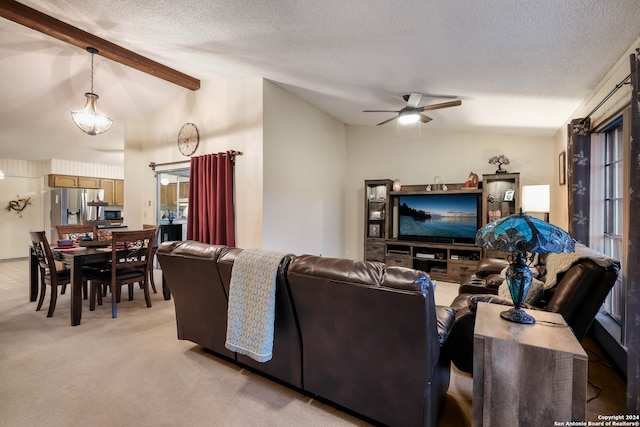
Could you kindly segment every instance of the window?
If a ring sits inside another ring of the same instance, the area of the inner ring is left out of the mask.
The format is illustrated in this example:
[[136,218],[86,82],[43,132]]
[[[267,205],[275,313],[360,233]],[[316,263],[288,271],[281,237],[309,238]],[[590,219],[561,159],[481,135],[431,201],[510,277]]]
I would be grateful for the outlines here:
[[[603,249],[606,254],[617,259],[622,259],[623,234],[623,205],[624,171],[623,165],[624,147],[622,120],[615,126],[609,126],[604,135],[604,151],[605,155],[604,170],[604,188],[605,192],[604,203],[604,212]],[[624,314],[626,290],[623,281],[619,278],[605,302],[603,311],[621,325],[624,320]]]

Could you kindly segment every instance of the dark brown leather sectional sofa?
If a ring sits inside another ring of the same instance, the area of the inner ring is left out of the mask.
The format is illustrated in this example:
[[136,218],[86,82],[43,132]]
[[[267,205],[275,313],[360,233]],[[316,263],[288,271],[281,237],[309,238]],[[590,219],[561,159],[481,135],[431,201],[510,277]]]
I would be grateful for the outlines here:
[[408,426],[437,426],[438,415],[449,384],[450,362],[441,351],[454,320],[454,311],[447,307],[435,307],[431,282],[425,272],[399,267],[388,267],[381,263],[321,257],[306,255],[284,257],[276,277],[276,316],[272,359],[264,364],[225,349],[229,287],[233,263],[241,249],[185,241],[162,243],[157,253],[166,282],[171,291],[175,305],[178,338],[192,341],[215,353],[296,388],[305,393],[324,399],[377,423]]

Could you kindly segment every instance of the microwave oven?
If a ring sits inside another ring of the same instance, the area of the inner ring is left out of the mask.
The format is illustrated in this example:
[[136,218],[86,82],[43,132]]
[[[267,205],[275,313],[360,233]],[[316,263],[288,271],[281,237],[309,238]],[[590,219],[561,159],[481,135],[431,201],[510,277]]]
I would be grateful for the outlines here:
[[105,210],[104,213],[104,219],[107,220],[122,220],[121,211],[119,210]]

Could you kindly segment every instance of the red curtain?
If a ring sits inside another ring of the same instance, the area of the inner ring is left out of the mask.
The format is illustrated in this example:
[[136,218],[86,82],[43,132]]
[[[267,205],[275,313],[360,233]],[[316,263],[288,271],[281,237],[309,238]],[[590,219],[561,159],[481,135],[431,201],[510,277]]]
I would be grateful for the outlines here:
[[195,157],[191,158],[189,194],[189,205],[187,221],[187,239],[212,244],[225,245],[235,247],[235,228],[233,194],[234,158],[234,153],[226,152]]

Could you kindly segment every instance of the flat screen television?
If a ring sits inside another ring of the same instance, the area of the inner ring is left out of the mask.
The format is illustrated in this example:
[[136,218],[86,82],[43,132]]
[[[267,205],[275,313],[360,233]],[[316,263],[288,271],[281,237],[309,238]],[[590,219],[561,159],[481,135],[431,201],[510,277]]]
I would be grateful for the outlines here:
[[481,198],[479,193],[453,193],[449,194],[432,194],[400,195],[398,202],[398,239],[403,240],[446,243],[475,243],[475,236],[481,225]]

